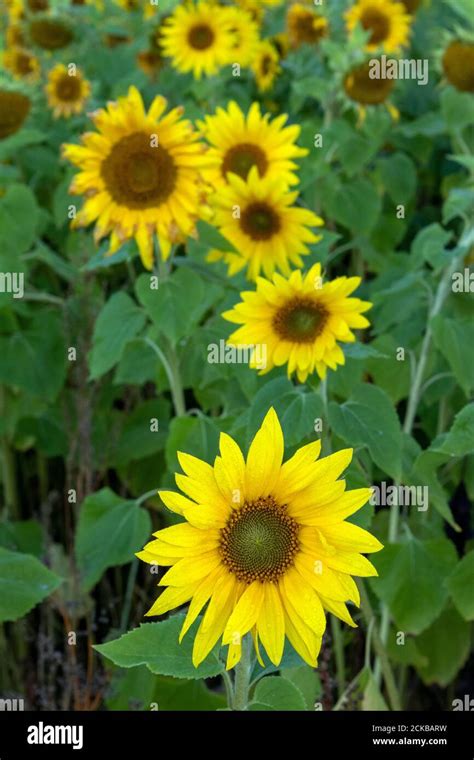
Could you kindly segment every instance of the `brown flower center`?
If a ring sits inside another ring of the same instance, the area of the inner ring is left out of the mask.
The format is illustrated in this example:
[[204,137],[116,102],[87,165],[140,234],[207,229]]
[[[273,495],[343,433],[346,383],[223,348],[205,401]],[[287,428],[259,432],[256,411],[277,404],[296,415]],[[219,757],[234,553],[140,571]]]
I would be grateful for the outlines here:
[[442,61],[444,72],[449,82],[457,89],[464,92],[474,92],[474,44],[458,40],[454,40],[449,44],[444,53]]
[[19,130],[26,118],[30,110],[31,104],[29,98],[21,93],[12,91],[6,91],[4,90],[0,92],[0,139],[10,136]]
[[30,22],[29,30],[32,41],[41,48],[48,50],[56,50],[66,47],[72,41],[73,37],[71,30],[63,24],[52,19],[37,19]]
[[299,10],[297,15],[292,18],[289,24],[292,38],[295,43],[305,43],[314,44],[324,37],[326,32],[325,26],[314,23],[318,20],[318,16],[308,9],[303,11]]
[[214,43],[215,36],[213,31],[207,24],[201,23],[202,24],[197,24],[190,29],[188,36],[188,41],[191,47],[197,50],[204,50],[210,47]]
[[172,157],[166,149],[161,146],[153,147],[149,135],[139,132],[127,136],[118,141],[102,164],[101,174],[108,191],[116,202],[126,206],[131,209],[142,209],[159,206],[169,198],[175,186],[177,175],[176,165]]
[[394,85],[394,80],[379,78],[381,79],[371,79],[369,73],[371,66],[367,63],[350,71],[346,76],[344,83],[344,87],[347,95],[354,101],[363,105],[374,105],[382,103],[389,97]]
[[81,92],[81,83],[78,77],[73,75],[64,74],[56,83],[55,92],[58,99],[67,102],[75,102],[80,98]]
[[225,178],[228,171],[239,175],[242,179],[246,179],[252,166],[257,166],[261,178],[265,175],[268,167],[268,161],[264,152],[259,146],[249,143],[242,143],[229,149],[224,158],[221,169],[222,174]]
[[375,45],[379,44],[385,40],[386,40],[390,32],[390,21],[387,15],[375,8],[367,8],[364,12],[361,18],[361,24],[364,30],[372,32],[368,43]]
[[285,508],[278,505],[270,495],[250,503],[246,503],[243,507],[234,511],[221,533],[219,549],[223,562],[239,581],[249,584],[257,580],[263,582],[276,582],[293,564],[294,558],[299,548],[299,526],[287,513]]
[[254,240],[262,241],[271,239],[280,229],[281,225],[280,218],[273,208],[263,201],[256,201],[249,204],[242,213],[240,221],[241,229],[250,237]]
[[276,313],[273,319],[273,328],[282,339],[298,343],[312,343],[318,336],[321,332],[327,320],[327,312],[322,306],[309,297],[296,297],[291,300]]

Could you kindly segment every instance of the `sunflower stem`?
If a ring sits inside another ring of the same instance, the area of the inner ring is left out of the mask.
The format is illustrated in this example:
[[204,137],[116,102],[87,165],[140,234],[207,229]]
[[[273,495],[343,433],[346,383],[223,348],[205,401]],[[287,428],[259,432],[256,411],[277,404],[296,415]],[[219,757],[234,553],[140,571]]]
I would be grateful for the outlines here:
[[231,708],[236,711],[243,711],[247,710],[249,701],[249,694],[252,668],[251,647],[252,643],[250,638],[247,634],[242,641],[242,654],[240,662],[237,664],[235,672],[234,693]]
[[345,690],[345,662],[344,647],[341,628],[339,620],[333,615],[331,615],[331,628],[336,667],[338,691],[338,699],[340,699]]

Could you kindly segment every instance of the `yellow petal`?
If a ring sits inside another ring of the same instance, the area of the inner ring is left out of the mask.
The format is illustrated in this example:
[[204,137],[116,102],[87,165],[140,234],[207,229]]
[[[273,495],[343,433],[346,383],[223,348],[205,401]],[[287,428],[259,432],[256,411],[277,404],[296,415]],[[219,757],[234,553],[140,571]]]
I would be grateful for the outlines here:
[[247,459],[246,476],[246,496],[249,501],[255,500],[262,496],[271,494],[277,482],[283,457],[284,444],[282,430],[274,408],[270,408],[250,447]]
[[192,660],[195,668],[202,662],[212,649],[221,635],[231,612],[234,599],[234,592],[236,585],[236,580],[229,572],[221,577],[213,590],[210,602],[199,627],[194,643]]
[[190,600],[196,588],[196,584],[178,588],[169,587],[164,590],[147,613],[146,616],[150,616],[161,615],[170,610],[180,606]]
[[271,661],[275,666],[279,665],[283,654],[285,635],[285,628],[283,608],[279,593],[277,587],[271,583],[266,583],[264,586],[265,594],[259,617],[257,623],[257,629],[259,637]]
[[223,641],[224,644],[240,641],[246,633],[252,629],[257,621],[258,617],[264,597],[264,587],[261,582],[255,581],[246,588],[239,600],[228,621],[224,632]]
[[201,579],[213,571],[220,563],[220,559],[219,554],[215,551],[210,551],[200,556],[182,559],[177,562],[162,578],[159,585],[164,585],[183,586]]

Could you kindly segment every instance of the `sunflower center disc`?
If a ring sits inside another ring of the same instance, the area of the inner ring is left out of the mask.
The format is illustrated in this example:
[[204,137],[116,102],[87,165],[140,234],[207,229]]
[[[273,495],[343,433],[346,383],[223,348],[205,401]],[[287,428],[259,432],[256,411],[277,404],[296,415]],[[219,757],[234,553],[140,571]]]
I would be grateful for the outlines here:
[[361,18],[361,24],[366,31],[371,31],[369,42],[375,45],[384,41],[388,37],[390,30],[390,23],[388,17],[374,8],[366,11]]
[[21,93],[12,91],[6,91],[0,91],[0,140],[15,133],[19,129],[29,113],[30,107],[30,99]]
[[158,206],[168,199],[175,186],[177,171],[173,159],[166,149],[161,146],[153,147],[150,143],[150,135],[142,133],[134,133],[123,138],[116,143],[107,157],[102,163],[101,174],[107,188],[114,201],[132,209],[141,209]]
[[273,321],[274,330],[284,339],[294,342],[309,343],[313,342],[320,333],[326,321],[326,313],[321,306],[310,299],[296,298],[289,302],[281,309],[276,314]]
[[199,24],[192,27],[188,36],[188,41],[191,47],[198,50],[204,50],[210,47],[214,40],[214,33],[210,27],[205,24]]
[[244,505],[241,509],[234,511],[226,526],[221,531],[220,551],[224,563],[239,580],[249,584],[256,580],[271,582],[277,580],[293,563],[294,557],[299,547],[298,536],[298,525],[270,496]]
[[261,202],[256,202],[250,204],[243,212],[241,218],[241,227],[253,240],[269,240],[280,228],[280,222],[278,216],[272,208],[265,203]]
[[233,147],[227,151],[222,166],[222,175],[225,177],[228,171],[239,175],[242,179],[246,179],[250,170],[253,166],[257,167],[261,177],[265,176],[268,166],[268,162],[265,154],[260,147],[249,143],[243,143]]
[[57,82],[56,89],[56,93],[58,98],[63,101],[76,101],[80,95],[80,91],[81,89],[79,79],[75,76],[65,75]]

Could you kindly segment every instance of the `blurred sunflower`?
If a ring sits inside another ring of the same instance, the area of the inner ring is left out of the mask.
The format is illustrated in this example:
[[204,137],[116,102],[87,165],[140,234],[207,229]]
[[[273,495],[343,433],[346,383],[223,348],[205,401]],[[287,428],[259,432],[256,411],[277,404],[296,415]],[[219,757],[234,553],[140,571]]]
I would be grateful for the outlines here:
[[192,71],[195,78],[200,79],[203,73],[207,75],[215,75],[220,67],[229,63],[235,39],[232,33],[227,9],[203,0],[185,5],[178,5],[172,14],[166,18],[161,30],[161,42],[164,56],[171,58],[171,63],[179,72],[186,73]]
[[31,100],[26,93],[1,81],[0,86],[0,140],[17,133],[29,115],[32,105]]
[[49,51],[53,51],[61,49],[68,46],[72,42],[74,35],[69,25],[64,20],[45,16],[43,17],[34,18],[29,22],[28,29],[29,38],[32,44],[42,49]]
[[366,47],[370,52],[382,46],[385,52],[395,52],[408,43],[410,32],[410,25],[411,19],[402,3],[397,0],[359,0],[345,13],[346,25],[350,33],[359,23],[370,35]]
[[235,7],[226,7],[225,10],[228,26],[233,36],[233,40],[229,55],[229,63],[239,63],[241,67],[247,67],[253,62],[260,40],[258,25],[249,12]]
[[206,605],[193,645],[193,663],[196,668],[207,656],[219,640],[228,647],[227,670],[240,661],[242,637],[251,632],[259,662],[263,665],[260,653],[260,643],[275,666],[280,664],[286,637],[308,665],[315,668],[326,624],[325,609],[352,626],[356,626],[346,606],[348,600],[360,605],[359,593],[352,576],[374,576],[378,573],[363,553],[380,551],[382,544],[368,532],[345,520],[367,502],[371,494],[370,487],[345,491],[345,480],[337,480],[352,460],[352,449],[345,449],[321,459],[319,440],[302,447],[284,463],[284,438],[277,415],[271,407],[251,444],[246,461],[238,445],[225,432],[220,435],[220,454],[212,466],[191,455],[178,453],[179,462],[185,474],[176,474],[177,487],[186,495],[162,490],[159,495],[167,507],[184,518],[184,522],[159,531],[137,556],[148,564],[172,566],[158,582],[165,589],[146,615],[160,615],[187,602],[189,607],[180,635],[180,641]]
[[25,36],[24,31],[21,25],[17,23],[9,24],[6,30],[5,41],[5,46],[7,49],[11,47],[18,47],[23,48],[25,45]]
[[84,77],[82,73],[79,69],[75,68],[73,73],[70,74],[68,68],[62,64],[57,64],[48,72],[48,79],[45,89],[47,96],[48,104],[52,110],[55,118],[61,117],[68,118],[83,111],[86,102],[90,94],[91,90],[90,83]]
[[[302,384],[315,371],[324,380],[328,368],[335,370],[346,361],[338,342],[355,342],[355,337],[351,329],[366,328],[371,323],[361,314],[371,308],[372,304],[349,296],[361,283],[360,277],[340,277],[323,284],[320,264],[315,264],[305,276],[300,270],[294,271],[287,280],[275,272],[272,282],[261,278],[257,279],[256,291],[241,293],[242,301],[222,316],[229,321],[241,325],[226,341],[233,345],[266,345],[267,355],[267,365],[259,374],[265,374],[275,367],[287,364],[288,377],[295,373]],[[249,367],[257,368],[253,355]]]
[[315,11],[315,9],[307,6],[300,2],[296,2],[289,7],[287,14],[286,21],[289,41],[292,47],[296,48],[305,43],[314,44],[320,41],[323,37],[327,35],[328,27],[328,22],[326,18]]
[[303,267],[301,255],[310,253],[306,243],[316,243],[321,239],[310,230],[322,225],[323,221],[311,211],[294,205],[299,193],[289,191],[286,183],[271,176],[260,179],[256,165],[249,172],[247,182],[235,174],[228,174],[228,185],[220,188],[214,199],[215,207],[214,221],[221,233],[235,249],[237,253],[212,251],[208,260],[215,261],[222,257],[229,267],[229,276],[247,267],[247,278],[255,280],[262,270],[269,278],[277,268],[285,274],[290,275],[290,263],[297,267]]
[[444,74],[451,85],[460,91],[465,92],[474,92],[474,44],[471,40],[452,39],[444,50],[442,57],[442,67]]
[[229,171],[246,180],[252,166],[257,167],[260,177],[271,177],[275,180],[283,180],[289,185],[298,184],[298,178],[293,172],[298,168],[293,159],[307,155],[308,151],[295,145],[300,133],[300,127],[296,125],[285,126],[288,117],[285,113],[270,121],[270,114],[262,115],[259,103],[253,102],[246,116],[235,101],[231,101],[225,109],[218,107],[215,115],[205,117],[204,121],[197,123],[200,130],[211,146],[208,154],[214,165],[206,172],[205,177],[213,187],[217,188],[226,183]]
[[366,106],[370,107],[384,104],[394,120],[399,119],[399,111],[388,101],[394,86],[394,80],[381,78],[377,79],[370,78],[370,65],[368,62],[350,70],[346,75],[344,79],[344,90],[349,99],[358,104],[359,108],[360,119],[363,120],[366,114]]
[[281,71],[279,63],[279,55],[275,46],[268,40],[263,40],[257,48],[255,58],[251,67],[254,74],[257,85],[260,92],[266,92],[272,88],[275,80]]
[[3,55],[3,64],[6,70],[10,71],[14,77],[28,81],[35,81],[39,78],[40,72],[40,65],[37,57],[29,51],[19,47],[12,47],[6,49]]
[[63,155],[82,170],[74,179],[70,189],[73,194],[86,194],[86,201],[75,221],[75,226],[85,226],[96,221],[95,241],[110,234],[110,253],[115,253],[127,239],[135,238],[145,267],[151,269],[153,262],[153,235],[157,234],[163,259],[168,257],[172,246],[194,232],[195,221],[205,209],[200,171],[206,164],[205,149],[189,121],[182,119],[183,108],[178,107],[163,116],[168,102],[160,95],[154,99],[148,112],[145,111],[141,95],[135,87],[130,87],[128,95],[108,104],[107,108],[98,110],[91,116],[99,132],[88,132],[82,136],[82,145],[63,145]]

